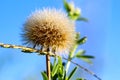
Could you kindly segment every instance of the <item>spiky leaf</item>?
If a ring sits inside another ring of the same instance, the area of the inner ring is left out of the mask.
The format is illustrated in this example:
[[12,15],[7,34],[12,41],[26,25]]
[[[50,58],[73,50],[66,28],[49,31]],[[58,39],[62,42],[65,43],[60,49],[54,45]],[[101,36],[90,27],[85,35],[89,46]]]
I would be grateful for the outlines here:
[[70,80],[70,79],[74,74],[77,69],[77,67],[75,67],[71,72],[69,76],[68,75],[68,80]]

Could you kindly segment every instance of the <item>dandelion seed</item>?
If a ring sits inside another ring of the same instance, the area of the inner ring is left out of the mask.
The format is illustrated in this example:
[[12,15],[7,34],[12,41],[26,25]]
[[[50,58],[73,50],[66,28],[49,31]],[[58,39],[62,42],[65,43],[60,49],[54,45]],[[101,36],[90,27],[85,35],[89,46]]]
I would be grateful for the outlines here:
[[23,38],[25,44],[29,44],[33,46],[35,45],[38,46],[42,46],[44,48],[48,48],[48,47],[53,51],[58,52],[69,51],[73,45],[75,41],[75,37],[76,33],[75,31],[74,22],[70,20],[67,16],[67,14],[66,14],[60,10],[52,9],[45,9],[41,10],[38,10],[34,12],[29,16],[24,25],[23,30],[22,38]]

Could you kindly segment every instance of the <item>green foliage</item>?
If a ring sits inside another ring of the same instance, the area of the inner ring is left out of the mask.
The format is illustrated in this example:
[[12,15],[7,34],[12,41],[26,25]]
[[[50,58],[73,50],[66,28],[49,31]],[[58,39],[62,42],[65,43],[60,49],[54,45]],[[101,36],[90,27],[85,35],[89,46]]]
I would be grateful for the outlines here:
[[63,65],[62,64],[62,59],[59,57],[57,60],[55,59],[52,70],[50,71],[52,72],[51,79],[54,80],[58,80],[56,79],[60,80],[64,80],[65,76],[65,70]]
[[[68,56],[68,57],[67,61],[68,60],[63,66],[63,62],[61,57],[55,57],[54,55],[56,54],[49,54],[49,55],[54,56],[54,61],[53,64],[51,62],[51,74],[50,72],[51,76],[50,75],[51,79],[52,80],[71,80],[71,79],[75,74],[75,73],[77,70],[78,66],[80,66],[80,68],[81,68],[91,74],[98,79],[101,80],[97,75],[89,71],[88,69],[84,68],[81,66],[80,65],[76,64],[72,61],[70,60],[73,60],[75,58],[79,59],[91,64],[93,62],[90,60],[94,58],[94,56],[88,55],[85,54],[85,50],[79,50],[77,53],[77,48],[82,45],[87,41],[87,37],[83,37],[81,38],[79,33],[77,33],[76,36],[76,42],[70,52]],[[69,3],[65,0],[63,0],[65,9],[68,14],[68,17],[73,20],[76,21],[89,21],[86,18],[82,17],[81,16],[81,12],[79,8],[75,8],[74,5],[74,4]],[[31,53],[35,52],[41,54],[41,55],[45,55],[49,53],[41,52],[40,51],[35,49],[22,46],[14,45],[0,43],[0,47],[7,48],[21,49],[23,51],[21,52],[27,53]],[[68,71],[70,66],[70,63],[74,63],[76,65],[73,70],[70,71],[70,74],[67,74]],[[44,80],[48,80],[48,77],[46,72],[44,71],[45,72],[41,72],[43,79]],[[77,77],[79,78],[73,79],[76,80],[85,80],[87,79],[81,78]]]
[[[69,75],[66,75],[66,73],[64,65],[62,63],[62,58],[60,57],[56,59],[55,57],[53,65],[51,62],[51,80],[71,80],[71,79],[74,75],[77,69],[77,67],[76,67],[71,71]],[[48,78],[46,72],[42,72],[41,75],[42,73],[43,80],[48,80]],[[79,79],[83,79],[81,78],[76,78]]]
[[[80,38],[80,34],[78,32],[76,35],[76,43],[73,48],[70,52],[68,59],[69,60],[73,60],[71,59],[77,58],[86,62],[92,64],[91,58],[92,59],[95,57],[90,55],[85,55],[85,52],[87,51],[83,50],[79,50],[77,53],[76,51],[77,47],[83,44],[87,41],[87,37],[84,37]],[[76,52],[76,55],[75,53]]]
[[76,58],[80,59],[90,64],[92,64],[92,63],[91,59],[94,58],[93,56],[89,55],[77,55]]
[[75,8],[74,4],[73,3],[69,3],[65,0],[63,0],[64,4],[64,7],[66,11],[67,12],[70,19],[78,21],[83,21],[87,22],[89,20],[85,19],[87,18],[81,17],[81,10],[79,8]]
[[69,76],[68,75],[68,80],[71,79],[71,78],[77,69],[77,67],[75,67],[71,72]]
[[83,37],[83,38],[77,40],[77,45],[79,45],[83,44],[87,41],[87,37]]

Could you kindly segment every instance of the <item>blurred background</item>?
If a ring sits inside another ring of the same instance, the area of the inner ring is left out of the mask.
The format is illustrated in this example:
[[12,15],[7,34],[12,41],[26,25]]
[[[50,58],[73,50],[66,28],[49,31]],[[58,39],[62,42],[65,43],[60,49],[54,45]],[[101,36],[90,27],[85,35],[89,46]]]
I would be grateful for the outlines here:
[[[81,33],[81,36],[88,36],[88,41],[82,46],[78,48],[82,49],[86,49],[86,54],[95,56],[95,59],[93,59],[93,64],[91,65],[81,61],[80,65],[81,64],[89,69],[93,71],[104,80],[118,80],[119,78],[120,68],[119,70],[120,65],[120,61],[119,56],[120,56],[119,51],[119,45],[120,37],[119,39],[120,29],[120,15],[119,17],[120,12],[119,7],[120,9],[120,4],[119,6],[120,1],[118,0],[72,0],[75,4],[75,6],[81,8],[81,15],[89,20],[89,22],[88,23],[84,22],[76,22],[76,30]],[[0,3],[0,42],[5,43],[20,45],[22,45],[21,37],[20,35],[22,31],[21,29],[23,26],[24,22],[29,14],[35,10],[37,9],[41,9],[45,7],[49,7],[54,8],[61,9],[65,11],[64,9],[62,0],[1,0]],[[0,80],[42,80],[42,77],[40,72],[46,69],[45,66],[45,56],[39,56],[35,54],[27,54],[23,53],[19,50],[13,49],[6,49],[0,48]],[[78,70],[75,76],[81,76],[86,78],[89,80],[96,80],[95,78],[82,70]],[[75,65],[71,65],[70,70],[73,66]],[[77,62],[79,63],[79,59]]]

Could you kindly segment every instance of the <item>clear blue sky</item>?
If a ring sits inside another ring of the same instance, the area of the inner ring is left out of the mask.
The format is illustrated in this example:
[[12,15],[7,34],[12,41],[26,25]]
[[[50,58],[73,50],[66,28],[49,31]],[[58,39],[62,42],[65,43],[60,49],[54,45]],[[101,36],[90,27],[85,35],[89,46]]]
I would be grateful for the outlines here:
[[[77,31],[79,31],[80,32],[82,36],[87,36],[88,40],[86,44],[80,47],[81,48],[87,50],[86,54],[90,54],[95,56],[96,57],[93,61],[94,63],[93,65],[89,65],[85,64],[86,66],[87,67],[96,73],[104,80],[118,80],[119,78],[120,71],[119,67],[120,65],[120,61],[119,56],[120,56],[119,52],[120,38],[119,33],[120,35],[120,15],[119,17],[120,11],[119,12],[120,4],[119,6],[120,1],[118,0],[72,0],[74,1],[76,6],[81,8],[82,10],[82,16],[83,16],[89,19],[89,23],[82,22],[78,22],[76,23]],[[12,0],[1,0],[0,3],[0,42],[20,45],[22,44],[21,37],[20,37],[22,25],[23,25],[26,18],[30,13],[37,9],[41,9],[45,7],[49,7],[53,8],[54,7],[58,9],[61,8],[64,10],[63,7],[62,0]],[[0,80],[31,80],[27,77],[29,77],[34,80],[41,80],[41,77],[40,72],[44,70],[45,70],[45,64],[44,56],[39,56],[35,54],[24,54],[18,50],[8,49],[4,49],[0,48]],[[91,80],[97,80],[91,76],[89,74],[89,77],[91,77]],[[81,75],[85,76],[84,74]]]

